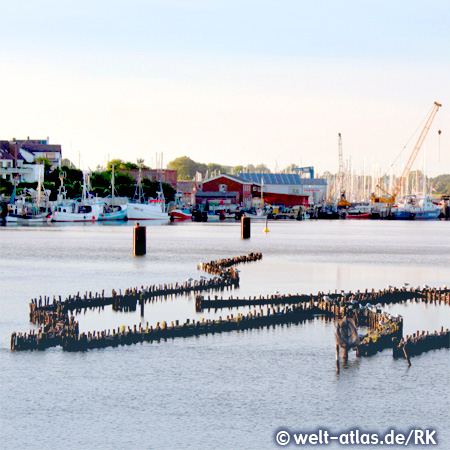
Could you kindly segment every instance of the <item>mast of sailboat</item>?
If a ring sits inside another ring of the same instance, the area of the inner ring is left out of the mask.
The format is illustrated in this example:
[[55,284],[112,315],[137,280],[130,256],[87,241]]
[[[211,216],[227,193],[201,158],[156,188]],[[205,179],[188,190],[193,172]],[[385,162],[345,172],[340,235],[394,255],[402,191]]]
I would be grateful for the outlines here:
[[261,207],[264,212],[264,195],[263,191],[264,187],[264,179],[265,178],[261,177]]
[[112,190],[112,205],[114,205],[114,193],[115,189],[114,182],[115,182],[114,177],[114,166],[116,165],[112,164],[112,176],[111,180]]
[[86,199],[86,176],[83,172],[83,182],[82,197],[82,201],[85,201]]
[[141,165],[139,165],[138,183],[138,199],[139,203],[142,203],[142,188],[141,171]]
[[160,189],[158,193],[157,194],[157,199],[162,201],[161,208],[162,212],[165,212],[165,199],[162,186],[162,182],[160,180],[159,182],[159,189]]
[[39,171],[38,186],[37,201],[37,205],[36,209],[38,213],[40,212],[41,202],[41,196],[42,182],[42,178],[43,172]]

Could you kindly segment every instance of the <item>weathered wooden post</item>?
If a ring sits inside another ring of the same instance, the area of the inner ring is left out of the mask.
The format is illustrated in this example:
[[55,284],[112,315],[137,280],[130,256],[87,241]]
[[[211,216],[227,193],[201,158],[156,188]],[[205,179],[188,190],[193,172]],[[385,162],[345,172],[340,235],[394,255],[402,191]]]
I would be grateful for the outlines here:
[[144,317],[144,300],[143,295],[141,292],[139,301],[140,305],[140,316],[143,317]]
[[251,221],[250,217],[246,217],[244,213],[241,218],[241,237],[242,239],[246,239],[250,238],[251,230]]
[[137,221],[136,224],[133,230],[133,241],[134,245],[133,246],[134,256],[138,256],[145,255],[146,253],[146,227],[141,227]]

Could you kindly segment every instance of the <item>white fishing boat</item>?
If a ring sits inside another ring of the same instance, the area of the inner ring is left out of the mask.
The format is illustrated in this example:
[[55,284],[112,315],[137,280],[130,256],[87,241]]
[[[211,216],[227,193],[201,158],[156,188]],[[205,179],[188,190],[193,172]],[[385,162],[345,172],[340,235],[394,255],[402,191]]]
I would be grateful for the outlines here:
[[160,220],[166,219],[169,220],[169,214],[165,210],[165,204],[164,199],[156,198],[158,199],[150,199],[146,202],[131,202],[127,204],[127,212],[126,212],[128,219],[133,220],[151,220],[155,219]]
[[8,212],[6,219],[7,223],[27,224],[38,223],[44,223],[49,221],[51,216],[51,212],[49,199],[50,191],[43,188],[43,182],[42,178],[43,174],[43,169],[39,177],[37,189],[30,188],[26,188],[23,190],[23,194],[16,199],[16,184],[14,184],[14,188],[8,206],[7,204]]
[[166,212],[165,203],[165,199],[162,191],[161,182],[160,185],[160,191],[157,192],[157,199],[148,199],[146,202],[143,197],[141,178],[141,170],[139,167],[139,175],[137,189],[136,200],[127,203],[127,216],[129,220],[169,220],[171,216]]
[[97,221],[102,210],[102,206],[88,193],[86,175],[83,179],[83,188],[82,199],[79,201],[65,199],[65,190],[63,187],[63,177],[61,178],[61,183],[60,194],[63,198],[59,196],[57,204],[52,214],[51,219],[54,222],[88,222]]
[[51,220],[55,222],[86,222],[97,221],[101,212],[101,205],[97,204],[83,204],[83,202],[74,202],[66,204],[58,205],[52,215]]

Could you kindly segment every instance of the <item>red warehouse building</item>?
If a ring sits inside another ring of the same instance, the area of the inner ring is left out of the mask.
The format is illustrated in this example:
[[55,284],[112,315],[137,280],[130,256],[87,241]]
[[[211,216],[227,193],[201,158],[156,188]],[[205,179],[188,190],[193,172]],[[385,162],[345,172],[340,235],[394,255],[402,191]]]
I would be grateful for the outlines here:
[[[223,200],[230,200],[234,203],[241,203],[245,207],[251,207],[253,187],[254,183],[241,178],[226,174],[222,174],[216,177],[203,181],[202,194],[203,197],[207,196],[208,192],[214,193],[214,198],[221,198],[220,194],[222,193]],[[230,195],[232,194],[238,194],[236,195]]]

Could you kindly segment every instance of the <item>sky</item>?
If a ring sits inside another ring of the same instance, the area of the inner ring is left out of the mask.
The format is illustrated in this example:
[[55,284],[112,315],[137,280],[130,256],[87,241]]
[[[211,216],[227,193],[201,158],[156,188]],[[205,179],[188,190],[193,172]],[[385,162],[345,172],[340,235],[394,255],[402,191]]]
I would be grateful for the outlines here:
[[86,169],[94,169],[113,157],[135,162],[138,157],[154,168],[157,154],[163,154],[163,166],[177,157],[188,156],[197,162],[229,165],[266,164],[272,171],[292,165],[315,166],[317,173],[338,171],[338,132],[342,135],[344,161],[358,172],[389,171],[400,172],[410,155],[435,100],[442,104],[413,168],[424,169],[431,177],[450,171],[450,2],[433,0],[362,1],[258,0],[126,0],[39,0],[0,1],[2,22],[0,42],[0,139],[50,138],[50,143],[61,144],[63,156]]

